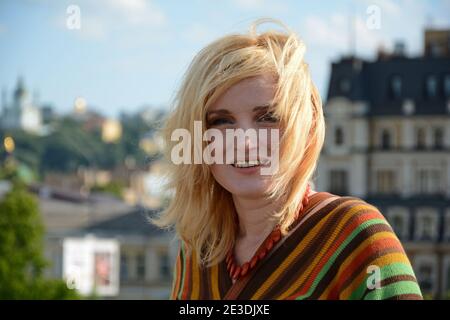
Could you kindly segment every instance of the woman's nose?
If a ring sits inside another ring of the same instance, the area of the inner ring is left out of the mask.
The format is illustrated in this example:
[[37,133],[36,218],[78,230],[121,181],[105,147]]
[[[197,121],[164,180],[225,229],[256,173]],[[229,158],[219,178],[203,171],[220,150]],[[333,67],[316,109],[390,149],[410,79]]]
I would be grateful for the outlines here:
[[241,140],[241,143],[237,143],[236,150],[241,156],[237,158],[244,158],[247,160],[257,160],[258,144],[258,128],[255,127],[254,124],[249,121],[240,123],[242,125],[238,128],[243,130],[244,137],[244,141]]

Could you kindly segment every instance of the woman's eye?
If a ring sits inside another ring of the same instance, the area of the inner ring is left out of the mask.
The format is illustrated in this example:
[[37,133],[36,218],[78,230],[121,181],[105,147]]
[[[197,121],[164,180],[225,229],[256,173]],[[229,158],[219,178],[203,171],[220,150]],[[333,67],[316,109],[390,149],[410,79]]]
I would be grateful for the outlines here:
[[214,119],[210,121],[210,125],[215,126],[225,124],[229,124],[233,122],[229,119],[225,118],[216,118],[218,119]]
[[278,122],[279,119],[272,113],[267,113],[265,114],[259,118],[258,117],[258,121],[270,122],[274,123]]

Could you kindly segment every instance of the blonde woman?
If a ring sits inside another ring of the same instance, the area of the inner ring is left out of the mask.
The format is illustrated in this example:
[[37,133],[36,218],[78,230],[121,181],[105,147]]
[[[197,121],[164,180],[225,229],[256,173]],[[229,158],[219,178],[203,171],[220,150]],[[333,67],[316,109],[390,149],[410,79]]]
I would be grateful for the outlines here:
[[[173,227],[181,241],[174,273],[171,299],[422,299],[421,293],[409,261],[400,242],[383,216],[376,207],[358,198],[313,191],[311,182],[324,140],[325,126],[321,101],[304,59],[305,46],[295,33],[277,21],[262,19],[253,23],[248,34],[227,35],[211,43],[198,53],[188,69],[175,100],[175,107],[167,119],[164,132],[170,169],[170,186],[175,193],[167,209],[153,222],[162,227]],[[245,135],[241,150],[226,138],[226,132],[240,129],[265,133],[258,138]],[[218,142],[208,156],[226,155],[223,162],[206,161],[202,156],[213,141]],[[284,31],[272,30],[258,33],[257,26],[267,21],[283,26]],[[182,142],[184,162],[174,159],[180,149],[179,129],[191,135]],[[216,134],[215,138],[192,142],[199,130]],[[243,148],[244,156],[236,156]],[[258,149],[267,149],[265,154]]]

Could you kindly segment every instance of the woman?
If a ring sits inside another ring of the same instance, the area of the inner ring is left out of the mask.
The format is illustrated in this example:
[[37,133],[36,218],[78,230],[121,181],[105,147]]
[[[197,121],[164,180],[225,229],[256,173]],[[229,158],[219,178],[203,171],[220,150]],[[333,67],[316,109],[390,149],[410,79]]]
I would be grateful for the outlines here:
[[[264,22],[278,22],[271,20],[258,20],[251,26],[249,34],[236,34],[223,37],[210,44],[198,53],[189,67],[175,101],[175,108],[167,119],[165,130],[168,157],[172,160],[170,186],[175,192],[169,207],[153,222],[162,227],[174,226],[181,243],[177,258],[171,299],[422,299],[421,293],[409,261],[398,239],[378,209],[358,198],[312,191],[311,182],[324,140],[325,126],[320,98],[304,60],[305,46],[291,30],[258,33],[255,27]],[[173,133],[179,128],[194,135],[196,121],[201,121],[203,130],[210,130],[216,137],[198,144],[184,143],[197,156],[197,163],[174,161],[176,142]],[[240,149],[234,146],[235,136],[227,140],[227,131],[236,132],[240,129],[264,133],[257,139],[252,135],[245,136]],[[208,156],[228,160],[203,163],[199,157],[212,143],[217,143]],[[267,168],[273,168],[268,174],[261,174]]]

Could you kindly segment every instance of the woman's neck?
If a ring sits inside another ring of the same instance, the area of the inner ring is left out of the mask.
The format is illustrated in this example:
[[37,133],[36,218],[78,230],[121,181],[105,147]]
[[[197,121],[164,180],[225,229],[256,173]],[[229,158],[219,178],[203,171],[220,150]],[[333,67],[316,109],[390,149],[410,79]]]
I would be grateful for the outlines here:
[[266,198],[246,198],[237,196],[233,196],[233,199],[236,211],[239,221],[239,231],[238,238],[243,239],[249,242],[260,242],[260,240],[265,238],[273,229],[278,222],[270,218],[280,207],[281,201],[272,201]]
[[[276,201],[271,200],[263,197],[259,198],[251,198],[241,197],[233,195],[233,199],[239,222],[239,232],[236,241],[237,249],[248,248],[256,248],[273,230],[278,222],[274,219],[271,219],[274,213],[280,210],[283,203],[283,199]],[[316,191],[310,190],[309,196],[316,193]]]

